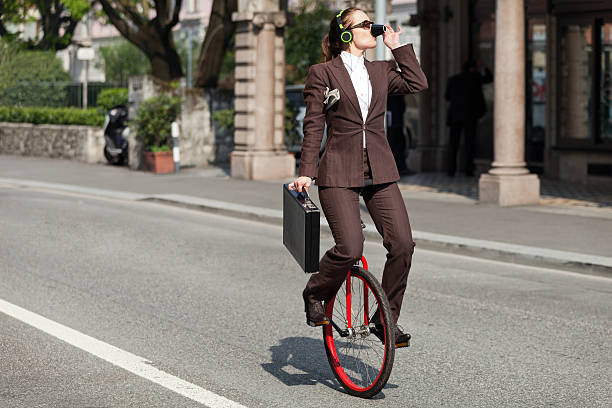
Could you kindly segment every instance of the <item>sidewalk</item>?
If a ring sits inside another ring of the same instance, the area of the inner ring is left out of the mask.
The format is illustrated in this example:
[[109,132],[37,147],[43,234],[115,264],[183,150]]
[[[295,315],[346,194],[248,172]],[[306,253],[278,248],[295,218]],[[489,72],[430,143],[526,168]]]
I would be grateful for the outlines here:
[[[503,208],[477,202],[477,180],[459,177],[452,179],[437,174],[420,174],[401,178],[400,185],[409,215],[417,248],[426,248],[539,266],[546,266],[581,272],[612,275],[612,186],[575,186],[542,180],[543,205]],[[157,175],[106,165],[94,165],[64,160],[0,155],[0,185],[31,187],[69,191],[128,200],[154,200],[208,211],[280,224],[282,220],[282,183],[294,180],[256,181],[235,180],[229,177],[226,170],[214,167],[203,169],[183,169],[179,175]],[[382,242],[362,202],[362,217],[367,226],[365,231],[366,239]],[[315,202],[319,204],[316,187],[310,192]],[[322,231],[329,231],[322,216]],[[320,248],[322,253],[328,248]]]

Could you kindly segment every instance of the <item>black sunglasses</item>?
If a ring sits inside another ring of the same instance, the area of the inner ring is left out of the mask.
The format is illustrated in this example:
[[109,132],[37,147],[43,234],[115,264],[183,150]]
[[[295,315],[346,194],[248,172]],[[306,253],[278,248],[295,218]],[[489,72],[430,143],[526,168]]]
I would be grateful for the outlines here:
[[350,28],[350,29],[359,28],[364,28],[369,30],[370,29],[372,24],[376,24],[372,21],[366,20],[351,27]]

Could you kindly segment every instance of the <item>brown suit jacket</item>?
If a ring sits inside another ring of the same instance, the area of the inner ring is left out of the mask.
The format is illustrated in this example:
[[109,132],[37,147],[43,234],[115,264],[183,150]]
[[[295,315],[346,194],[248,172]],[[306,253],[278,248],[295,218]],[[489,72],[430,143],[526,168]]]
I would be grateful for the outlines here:
[[[317,178],[316,184],[321,186],[352,187],[364,186],[363,169],[363,141],[362,130],[366,130],[366,143],[372,176],[373,185],[399,180],[399,174],[385,134],[384,123],[387,94],[404,94],[420,92],[428,87],[426,78],[416,58],[412,45],[408,44],[391,51],[402,72],[396,71],[394,64],[384,61],[365,61],[372,88],[372,94],[368,114],[364,123],[354,87],[340,55],[327,62],[314,65],[309,68],[303,93],[306,104],[306,113],[303,123],[303,138],[299,175]],[[340,90],[340,100],[325,113],[323,104],[325,88]],[[319,164],[318,159],[325,124],[327,124],[327,141]]]

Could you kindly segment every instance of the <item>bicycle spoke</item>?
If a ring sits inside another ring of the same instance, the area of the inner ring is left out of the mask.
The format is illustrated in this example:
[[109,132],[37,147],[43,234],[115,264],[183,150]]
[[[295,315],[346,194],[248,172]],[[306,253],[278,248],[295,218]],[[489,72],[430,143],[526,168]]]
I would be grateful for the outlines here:
[[[370,376],[370,366],[366,366],[363,368],[365,368],[367,379],[367,383],[365,384],[369,384],[371,383]],[[368,357],[368,361],[370,361],[369,356],[369,352],[367,348],[364,348]]]
[[[377,354],[378,358],[382,360],[383,359],[383,355],[382,357],[377,350],[373,347],[369,350],[371,350],[375,353]],[[373,342],[375,341],[373,340],[369,340]],[[375,340],[378,341],[378,340],[379,339]],[[373,346],[375,345],[374,343]]]

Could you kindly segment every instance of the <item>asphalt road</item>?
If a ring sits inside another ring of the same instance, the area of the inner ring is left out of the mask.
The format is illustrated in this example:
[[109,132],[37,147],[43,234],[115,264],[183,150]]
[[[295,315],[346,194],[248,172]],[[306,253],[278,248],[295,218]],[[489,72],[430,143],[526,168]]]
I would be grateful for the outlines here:
[[[307,279],[282,245],[282,228],[150,203],[131,203],[27,189],[0,188],[0,299],[110,345],[148,360],[150,366],[201,389],[248,407],[325,407],[348,403],[352,406],[417,407],[612,407],[612,283],[610,279],[514,265],[428,251],[416,249],[400,324],[413,335],[413,346],[397,351],[393,372],[386,388],[373,401],[349,397],[340,389],[327,364],[319,330],[305,326],[300,293]],[[65,341],[0,311],[0,407],[194,407],[203,405],[96,355],[71,344],[74,334]],[[366,242],[364,250],[372,271],[379,276],[386,256],[382,245]],[[322,237],[322,249],[332,247],[330,237]]]

